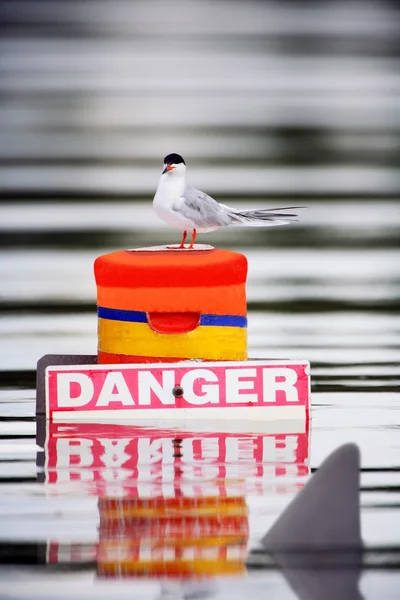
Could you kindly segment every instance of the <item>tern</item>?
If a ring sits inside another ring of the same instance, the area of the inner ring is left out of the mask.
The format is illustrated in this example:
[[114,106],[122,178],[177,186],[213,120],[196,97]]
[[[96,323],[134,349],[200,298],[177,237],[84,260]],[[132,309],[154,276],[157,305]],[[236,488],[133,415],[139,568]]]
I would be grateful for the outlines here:
[[184,249],[188,231],[192,231],[192,236],[189,249],[193,249],[197,234],[210,232],[226,226],[274,226],[290,224],[293,217],[297,217],[297,214],[276,212],[301,208],[304,207],[291,207],[264,209],[253,209],[239,210],[220,203],[205,193],[189,185],[186,181],[186,163],[180,154],[172,153],[165,157],[162,172],[153,202],[153,206],[157,215],[169,225],[182,231],[182,240],[179,249]]

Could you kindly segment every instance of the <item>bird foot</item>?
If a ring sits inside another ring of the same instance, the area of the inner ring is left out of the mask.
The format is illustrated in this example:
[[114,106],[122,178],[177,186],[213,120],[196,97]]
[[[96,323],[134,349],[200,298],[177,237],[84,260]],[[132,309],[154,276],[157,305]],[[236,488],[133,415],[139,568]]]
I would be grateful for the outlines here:
[[208,251],[216,249],[213,246],[200,244],[194,244],[192,245],[188,245],[184,246],[178,245],[171,245],[163,246],[164,249],[172,250],[179,251],[177,250],[194,251]]

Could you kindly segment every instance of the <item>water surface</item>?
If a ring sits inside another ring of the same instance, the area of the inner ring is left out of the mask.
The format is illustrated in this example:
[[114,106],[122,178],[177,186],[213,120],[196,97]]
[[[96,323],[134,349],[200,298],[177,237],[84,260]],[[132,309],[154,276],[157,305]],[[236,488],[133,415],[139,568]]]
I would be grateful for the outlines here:
[[[185,591],[172,581],[165,585],[154,579],[104,580],[98,578],[99,498],[127,494],[136,497],[173,496],[178,492],[190,498],[227,495],[244,499],[249,511],[246,538],[247,576],[219,577],[216,588],[202,591],[217,598],[268,595],[281,598],[294,598],[281,573],[268,566],[257,566],[254,553],[262,536],[329,452],[349,440],[358,444],[361,451],[361,523],[366,550],[360,587],[368,598],[392,597],[400,579],[393,566],[398,564],[400,519],[400,443],[399,439],[400,327],[398,312],[400,297],[400,249],[394,232],[400,221],[398,204],[389,200],[382,202],[377,220],[373,202],[312,202],[297,226],[258,232],[219,232],[201,240],[242,252],[248,257],[249,357],[309,359],[312,366],[312,410],[310,423],[280,423],[268,426],[265,431],[235,431],[229,422],[218,430],[211,423],[175,424],[170,430],[161,423],[114,429],[98,425],[61,427],[38,424],[40,435],[36,440],[34,380],[36,360],[46,353],[96,353],[95,287],[92,266],[95,256],[117,248],[174,241],[176,236],[155,220],[148,203],[76,205],[76,210],[61,202],[30,207],[4,205],[0,251],[0,280],[8,283],[0,289],[0,518],[0,562],[14,565],[0,570],[4,598],[51,597],[57,588],[57,597],[104,597],[111,592],[145,598],[201,592],[197,589]],[[27,216],[21,225],[17,217],[22,208]]]

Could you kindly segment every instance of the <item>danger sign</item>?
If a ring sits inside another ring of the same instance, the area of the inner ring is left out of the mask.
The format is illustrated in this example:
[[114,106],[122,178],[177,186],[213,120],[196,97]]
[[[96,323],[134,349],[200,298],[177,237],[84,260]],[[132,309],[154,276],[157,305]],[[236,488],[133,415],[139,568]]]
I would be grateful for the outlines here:
[[[46,415],[53,420],[77,419],[86,420],[91,417],[119,419],[140,418],[179,418],[220,417],[256,419],[262,418],[303,417],[308,410],[310,393],[309,366],[308,362],[262,361],[226,362],[162,364],[118,365],[69,365],[47,366],[45,379],[46,399]],[[296,409],[285,416],[285,408]]]

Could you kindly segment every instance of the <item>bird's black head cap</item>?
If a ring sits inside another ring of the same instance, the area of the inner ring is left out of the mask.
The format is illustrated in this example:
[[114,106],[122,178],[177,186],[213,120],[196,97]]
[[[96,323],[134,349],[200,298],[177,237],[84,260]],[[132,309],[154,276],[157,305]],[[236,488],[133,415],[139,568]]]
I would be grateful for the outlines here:
[[179,164],[181,163],[186,164],[183,158],[183,157],[178,154],[174,153],[171,153],[164,158],[164,164]]

